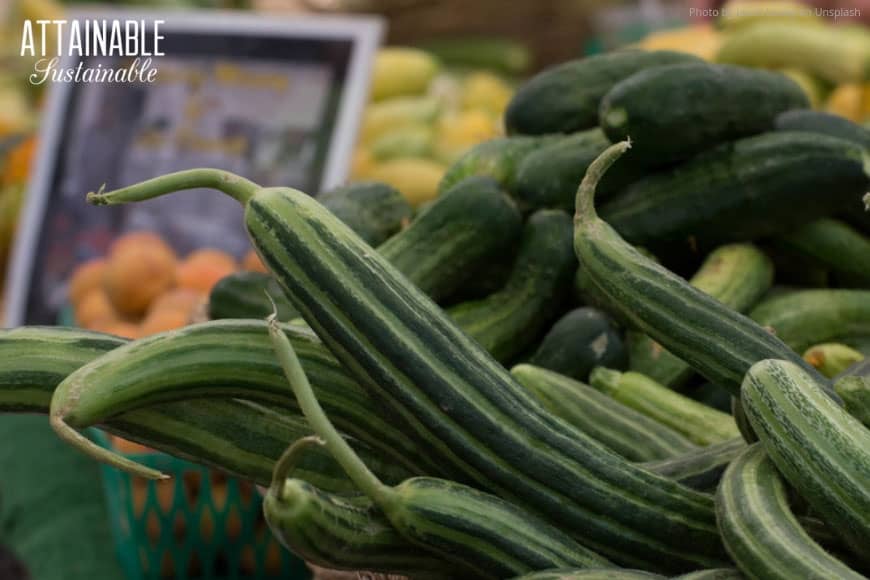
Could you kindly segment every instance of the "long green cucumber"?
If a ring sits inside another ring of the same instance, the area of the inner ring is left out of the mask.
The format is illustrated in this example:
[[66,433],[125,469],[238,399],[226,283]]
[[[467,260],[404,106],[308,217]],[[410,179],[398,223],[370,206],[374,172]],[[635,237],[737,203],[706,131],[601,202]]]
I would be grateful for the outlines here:
[[530,216],[525,225],[518,256],[506,285],[500,290],[480,300],[462,303],[448,309],[449,316],[468,334],[475,339],[499,362],[508,362],[536,341],[568,296],[577,262],[572,249],[573,230],[570,215],[558,210],[539,210]]
[[499,186],[510,192],[514,192],[518,168],[523,159],[541,147],[556,141],[555,137],[544,136],[536,137],[515,136],[498,138],[477,144],[461,155],[448,169],[439,185],[440,193],[448,191],[470,177],[478,176],[491,178],[497,182]]
[[[747,312],[770,288],[773,281],[773,265],[769,258],[752,244],[730,244],[718,248],[709,254],[697,272],[689,281],[691,285],[738,312]],[[632,332],[629,335],[629,369],[648,376],[663,385],[673,388],[680,388],[689,380],[694,372],[690,365],[672,354],[646,335]]]
[[711,569],[701,570],[678,576],[671,580],[742,580],[746,577],[738,570],[733,568],[721,568],[717,569]]
[[851,339],[870,335],[870,290],[816,289],[792,292],[762,301],[750,313],[751,318],[761,325],[768,328],[781,340],[795,351],[802,353],[814,344],[825,342],[838,342],[851,345]]
[[[276,308],[281,320],[288,321],[298,317],[298,314],[281,292],[280,287],[271,275],[260,272],[243,271],[231,274],[220,280],[210,291],[208,305],[208,315],[211,320],[231,318],[264,318]],[[269,296],[275,296],[274,303],[270,302]]]
[[516,577],[512,580],[663,580],[667,577],[639,570],[619,569],[611,569],[568,569],[546,570],[541,571]]
[[870,428],[870,378],[858,376],[846,376],[841,378],[834,383],[834,387],[838,395],[843,399],[846,410],[868,428]]
[[826,269],[849,276],[865,284],[870,284],[870,238],[844,222],[834,219],[824,218],[809,223],[792,232],[783,235],[778,238],[778,243],[790,250],[808,258]]
[[775,358],[795,361],[798,365],[806,365],[788,346],[750,319],[738,313],[644,256],[620,237],[610,225],[598,217],[594,205],[596,183],[612,162],[630,147],[624,142],[612,146],[590,168],[578,193],[575,221],[575,251],[587,278],[633,324],[676,356],[684,360],[710,381],[729,389],[733,393],[738,393],[742,378],[751,365],[760,360]]
[[681,456],[697,449],[690,441],[675,431],[580,382],[554,372],[527,364],[522,364],[511,368],[511,374],[537,397],[546,408],[612,450],[631,461],[646,461]]
[[851,141],[865,148],[870,148],[870,130],[839,115],[822,111],[806,109],[802,110],[792,110],[779,115],[775,121],[775,130],[784,131],[804,131],[829,135]]
[[865,356],[860,352],[848,346],[838,343],[822,343],[811,347],[803,353],[803,358],[815,368],[819,370],[825,377],[832,378],[842,373],[852,365],[860,361],[864,360]]
[[657,461],[651,461],[641,464],[651,471],[678,481],[687,486],[704,491],[715,489],[726,467],[747,445],[741,436],[734,439],[689,452],[683,455]]
[[428,298],[353,233],[303,192],[278,188],[262,189],[242,178],[217,170],[202,169],[171,174],[114,192],[90,194],[92,204],[115,204],[147,199],[185,188],[213,187],[235,197],[246,206],[246,227],[262,258],[307,321],[349,371],[387,406],[391,423],[403,425],[409,437],[423,445],[448,476],[474,484],[543,514],[578,539],[624,564],[681,570],[721,564],[724,556],[709,497],[634,466],[545,410],[504,368],[463,332]]
[[[572,566],[584,568],[606,566],[610,563],[594,552],[578,544],[563,532],[528,512],[498,497],[450,480],[427,477],[410,478],[393,487],[383,483],[368,468],[332,424],[319,403],[291,343],[274,319],[270,318],[269,334],[286,377],[309,424],[350,478],[383,512],[396,529],[410,542],[432,552],[481,578],[501,578],[551,567]],[[280,484],[280,468],[275,475]],[[288,452],[292,457],[295,449],[291,448]]]
[[409,223],[414,211],[401,192],[387,184],[378,182],[357,182],[320,193],[317,197],[320,202],[368,243],[376,247]]
[[731,440],[740,434],[731,416],[673,391],[644,375],[632,371],[624,372],[598,367],[592,371],[589,382],[591,386],[645,415],[677,431],[695,443],[704,446]]
[[865,578],[833,557],[805,532],[789,506],[786,486],[761,444],[754,444],[743,451],[726,470],[716,494],[717,517],[727,549],[739,567],[751,578],[791,580],[796,578],[824,580],[830,578],[857,580]]
[[785,361],[765,360],[750,367],[743,385],[741,398],[746,415],[772,461],[790,484],[848,545],[857,557],[870,562],[867,541],[870,536],[870,431],[829,398],[819,382],[801,368]]

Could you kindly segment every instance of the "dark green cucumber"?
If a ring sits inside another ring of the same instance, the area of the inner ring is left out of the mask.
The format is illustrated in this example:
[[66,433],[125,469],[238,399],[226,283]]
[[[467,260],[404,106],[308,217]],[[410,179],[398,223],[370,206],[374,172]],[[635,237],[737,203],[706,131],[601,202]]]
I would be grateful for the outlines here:
[[688,395],[695,400],[715,409],[728,413],[731,413],[731,395],[727,390],[708,381],[688,391]]
[[[709,254],[699,270],[689,281],[691,285],[738,312],[747,312],[770,288],[773,281],[773,265],[769,258],[752,244],[730,244],[718,248]],[[629,369],[644,374],[663,385],[673,388],[680,388],[689,380],[694,372],[690,366],[644,334],[630,332],[629,337]]]
[[591,307],[582,307],[573,310],[561,317],[549,330],[528,362],[533,365],[544,368],[581,381],[587,380],[590,371],[596,366],[623,369],[628,361],[627,354],[622,340],[609,317],[599,310]]
[[780,73],[728,65],[705,63],[684,63],[641,71],[616,84],[602,99],[599,116],[600,126],[611,141],[615,142],[631,138],[633,149],[633,157],[646,163],[660,165],[683,160],[723,143],[772,129],[777,116],[785,111],[810,108],[810,104],[804,91],[790,78]]
[[741,570],[752,578],[791,580],[796,578],[823,580],[833,578],[848,580],[859,580],[865,578],[834,557],[812,539],[802,527],[789,506],[786,485],[761,444],[754,444],[743,451],[726,470],[716,494],[717,517],[727,549]]
[[846,410],[854,417],[867,427],[870,428],[870,378],[858,376],[847,376],[841,378],[834,383],[834,387],[838,395],[843,399]]
[[794,350],[802,353],[812,345],[823,342],[838,342],[851,345],[851,339],[870,335],[870,290],[818,289],[793,292],[762,301],[750,313],[751,318],[761,325],[771,330],[777,337]]
[[541,147],[556,141],[556,137],[506,137],[489,140],[474,146],[458,158],[448,169],[439,185],[440,193],[448,191],[470,177],[477,176],[488,177],[494,180],[508,192],[514,192],[517,171],[520,164],[524,158]]
[[746,443],[740,436],[733,439],[689,452],[683,455],[661,460],[644,462],[642,466],[653,472],[670,478],[690,487],[703,491],[714,490],[718,484],[721,477],[729,463],[746,448]]
[[843,274],[865,285],[870,285],[870,238],[843,222],[835,219],[818,219],[778,238],[778,243],[787,249],[811,260],[827,270]]
[[867,544],[870,531],[870,431],[828,397],[821,383],[801,368],[784,361],[766,360],[751,366],[743,384],[741,398],[748,419],[770,458],[785,478],[815,511],[846,543],[855,555],[866,562],[870,560]]
[[690,441],[675,431],[649,418],[584,384],[554,372],[527,364],[521,364],[512,368],[511,373],[520,383],[536,396],[547,409],[612,450],[631,461],[647,461],[681,456],[697,449]]
[[509,104],[505,114],[505,125],[509,134],[525,134],[532,135],[556,133],[570,133],[598,126],[599,102],[614,85],[641,70],[678,63],[701,62],[697,57],[684,53],[668,51],[649,52],[632,50],[625,50],[571,61],[546,69],[520,86]]
[[711,569],[701,570],[678,576],[671,580],[744,580],[745,576],[738,570],[734,568],[721,568],[717,569]]
[[866,149],[870,149],[870,130],[839,115],[821,111],[805,109],[788,111],[777,116],[774,123],[775,130],[782,131],[802,131],[828,135],[850,141]]
[[508,250],[521,233],[521,216],[515,205],[492,180],[485,178],[473,178],[465,181],[441,196],[406,228],[378,248],[378,253],[424,292],[437,301],[454,291],[478,269]]
[[811,347],[803,353],[803,358],[826,377],[833,378],[843,372],[855,363],[864,360],[865,356],[860,352],[845,345],[838,343],[822,343]]
[[[263,319],[276,309],[281,320],[288,321],[298,317],[298,313],[283,295],[278,284],[271,275],[259,272],[244,271],[230,274],[219,281],[212,289],[209,295],[208,309],[209,318],[213,320],[232,318],[250,318]],[[272,296],[274,303],[269,300]]]
[[666,577],[648,572],[637,570],[608,568],[604,569],[567,569],[545,570],[521,576],[516,577],[512,580],[664,580]]
[[588,279],[628,320],[675,355],[683,359],[709,380],[728,389],[733,393],[738,393],[743,376],[753,363],[768,358],[779,358],[805,365],[801,358],[785,344],[753,321],[721,303],[643,255],[627,242],[607,223],[598,217],[594,205],[594,194],[597,181],[613,161],[629,147],[626,142],[611,147],[592,165],[579,190],[575,220],[575,251]]
[[774,132],[741,139],[717,147],[681,164],[634,182],[602,206],[600,215],[628,241],[635,244],[670,241],[683,243],[691,237],[702,243],[746,240],[787,232],[809,221],[845,210],[858,211],[861,195],[868,189],[870,170],[869,154],[858,146],[843,140],[818,134],[794,132]]
[[539,210],[532,215],[525,224],[519,253],[507,283],[501,290],[481,300],[462,303],[447,310],[450,317],[496,359],[502,362],[509,361],[535,342],[570,294],[571,280],[577,263],[572,246],[573,230],[570,215],[558,210]]
[[378,246],[409,223],[413,214],[413,210],[410,205],[399,191],[387,184],[378,182],[358,182],[323,192],[318,195],[318,200],[369,244],[373,246]]
[[501,365],[465,334],[431,300],[331,214],[302,192],[280,188],[259,188],[249,181],[218,170],[200,169],[172,174],[109,193],[91,193],[89,202],[100,205],[142,201],[184,188],[215,187],[245,204],[246,226],[260,255],[310,325],[355,377],[384,403],[391,422],[404,427],[410,439],[422,443],[448,477],[474,484],[545,515],[568,533],[623,564],[680,570],[722,564],[724,553],[715,526],[712,498],[636,467],[545,410]]
[[637,372],[624,372],[598,367],[590,375],[590,385],[620,402],[682,434],[694,443],[705,446],[730,440],[741,435],[731,416],[693,400],[672,390]]

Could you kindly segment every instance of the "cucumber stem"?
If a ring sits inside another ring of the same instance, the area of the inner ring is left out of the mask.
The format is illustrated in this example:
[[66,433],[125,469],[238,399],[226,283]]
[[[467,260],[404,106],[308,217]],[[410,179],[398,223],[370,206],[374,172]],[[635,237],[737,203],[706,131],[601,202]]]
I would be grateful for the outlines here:
[[600,154],[589,166],[577,191],[575,205],[575,221],[596,219],[597,215],[594,205],[594,198],[597,185],[610,166],[631,147],[630,139],[613,144]]
[[96,192],[88,192],[87,202],[94,205],[113,205],[147,200],[180,190],[200,188],[210,188],[218,190],[232,197],[244,205],[260,187],[255,183],[228,171],[210,168],[201,168],[181,171],[160,176],[123,188],[104,193],[104,185]]
[[272,480],[270,486],[276,497],[281,497],[279,493],[285,481],[298,464],[305,451],[310,447],[317,445],[325,445],[324,441],[317,436],[312,435],[298,439],[289,446],[283,453],[276,463],[273,472]]
[[331,454],[361,491],[386,511],[393,502],[396,495],[392,488],[382,483],[370,470],[342,437],[325,414],[316,397],[289,339],[281,330],[275,312],[267,318],[269,333],[277,358],[298,401],[300,408],[313,431],[320,437]]

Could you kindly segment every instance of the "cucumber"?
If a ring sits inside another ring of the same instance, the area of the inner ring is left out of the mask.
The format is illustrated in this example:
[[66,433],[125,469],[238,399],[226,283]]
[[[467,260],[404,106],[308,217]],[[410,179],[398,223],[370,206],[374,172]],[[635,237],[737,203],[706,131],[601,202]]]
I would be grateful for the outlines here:
[[793,110],[780,114],[776,119],[774,125],[775,130],[782,131],[801,131],[828,135],[850,141],[866,149],[870,148],[870,130],[841,116],[826,112],[813,110]]
[[714,569],[700,570],[672,578],[674,580],[742,580],[746,577],[738,570],[733,568],[720,568]]
[[586,380],[593,367],[600,366],[611,368],[623,369],[628,361],[626,352],[622,339],[609,318],[601,311],[591,307],[582,307],[573,310],[561,317],[550,329],[528,362],[533,365],[547,369],[578,380]]
[[597,216],[594,205],[596,182],[607,169],[630,145],[624,142],[612,146],[591,166],[578,192],[574,247],[584,273],[604,296],[632,323],[675,355],[683,359],[709,380],[728,389],[733,394],[738,393],[743,376],[753,363],[768,358],[780,358],[806,365],[789,347],[751,320],[729,308],[643,255],[619,236],[613,228]]
[[851,277],[860,284],[870,285],[870,237],[864,235],[847,224],[835,219],[823,218],[809,223],[791,232],[784,234],[777,239],[778,243],[787,249],[809,259],[825,269]]
[[[762,251],[750,244],[732,244],[719,247],[708,255],[698,272],[688,281],[691,285],[738,312],[747,312],[770,288],[773,281],[773,264]],[[695,372],[688,364],[672,354],[646,335],[630,332],[629,337],[629,369],[645,375],[661,384],[673,388],[682,388]]]
[[662,580],[666,577],[655,574],[639,570],[619,569],[609,569],[567,569],[545,570],[517,577],[512,580]]
[[848,368],[834,379],[838,379],[849,376],[856,376],[866,378],[870,378],[870,358],[865,358],[864,360],[853,365]]
[[683,243],[691,237],[701,243],[749,240],[792,230],[806,222],[844,210],[857,211],[860,198],[870,183],[870,157],[862,148],[837,138],[802,132],[775,132],[745,138],[717,147],[673,168],[652,175],[633,183],[603,205],[600,215],[628,241],[635,244],[670,241]]
[[661,460],[644,462],[642,466],[653,472],[670,478],[690,487],[703,491],[714,490],[718,484],[725,469],[731,462],[747,445],[741,436],[727,441],[689,452],[683,455]]
[[476,69],[486,69],[509,75],[522,75],[527,71],[532,61],[532,55],[528,47],[524,44],[511,39],[500,37],[483,37],[454,38],[430,40],[416,46],[431,53],[443,64],[447,66]]
[[[280,287],[271,275],[259,272],[242,271],[231,274],[221,279],[210,291],[208,305],[208,315],[211,320],[234,318],[264,318],[276,309],[281,320],[291,320],[300,316],[281,292]],[[271,296],[274,303],[269,301]]]
[[598,367],[590,374],[590,385],[626,405],[682,434],[695,443],[704,446],[727,441],[740,436],[732,417],[673,391],[640,373],[632,372],[623,373],[615,370]]
[[533,77],[520,86],[509,104],[505,114],[505,125],[508,133],[534,135],[556,133],[570,133],[594,127],[598,124],[599,103],[604,96],[616,83],[644,69],[685,62],[702,62],[698,58],[684,53],[668,51],[649,52],[632,50],[625,50],[571,61],[549,68]]
[[522,364],[511,368],[511,374],[539,400],[549,410],[602,444],[631,461],[649,461],[680,456],[698,449],[690,441],[675,431],[649,418],[584,384],[554,372],[527,364]]
[[854,417],[867,427],[870,428],[870,381],[867,377],[853,376],[847,376],[839,379],[834,383],[834,387],[838,395],[843,399],[846,410]]
[[724,564],[724,552],[716,530],[711,498],[634,466],[547,411],[484,350],[456,327],[441,309],[310,196],[287,188],[264,188],[220,170],[199,169],[167,175],[110,193],[91,193],[89,202],[102,205],[141,201],[186,188],[213,186],[244,204],[248,231],[264,263],[275,273],[293,303],[350,373],[383,402],[391,422],[403,427],[409,439],[420,442],[447,477],[477,486],[543,515],[577,539],[626,565],[681,571]]
[[497,182],[499,186],[511,193],[515,190],[515,184],[518,167],[524,158],[541,147],[556,141],[555,137],[526,137],[518,136],[493,139],[474,146],[464,153],[448,168],[439,185],[439,192],[444,193],[470,177],[477,176],[489,177]]
[[472,276],[475,271],[507,249],[521,234],[521,216],[514,203],[497,186],[491,179],[473,178],[465,181],[441,196],[428,208],[416,217],[407,228],[377,248],[378,253],[424,292],[437,301],[444,298],[461,286],[464,280]]
[[693,389],[688,393],[691,398],[708,406],[726,413],[731,413],[731,396],[727,390],[708,381],[700,385]]
[[405,226],[411,219],[413,210],[400,191],[385,183],[375,182],[359,182],[333,189],[319,194],[318,200],[369,244],[376,246],[382,243]]
[[810,108],[810,104],[804,91],[792,80],[781,73],[708,63],[687,63],[655,68],[639,72],[616,84],[602,99],[599,118],[601,127],[611,141],[615,142],[631,138],[634,158],[650,164],[662,165],[687,159],[720,144],[773,129],[776,117],[785,111]]
[[446,310],[449,316],[496,359],[501,362],[510,361],[538,338],[569,295],[572,275],[577,265],[572,246],[573,229],[570,215],[558,210],[540,210],[531,215],[525,225],[519,253],[508,281],[503,289],[481,300],[463,303]]
[[815,511],[846,543],[855,555],[866,562],[870,560],[870,553],[866,549],[870,528],[870,431],[829,398],[819,382],[801,368],[785,361],[765,360],[752,366],[744,379],[741,398],[748,419],[770,458],[785,478]]
[[822,342],[841,342],[850,346],[852,339],[870,335],[870,290],[817,289],[797,291],[762,301],[750,313],[751,318],[761,325],[770,329],[773,333],[794,350],[801,353],[813,345]]
[[[394,129],[382,135],[371,143],[370,148],[373,159],[380,162],[404,158],[421,158],[431,157],[433,152],[434,131],[432,127],[422,124]],[[360,236],[374,246],[387,238],[383,237],[373,243],[364,236]],[[408,220],[413,210],[403,196],[402,199],[408,207]]]
[[797,578],[820,580],[830,578],[857,580],[864,578],[827,552],[811,538],[803,528],[789,506],[786,486],[761,444],[754,444],[743,451],[726,470],[716,494],[717,518],[728,550],[740,569],[752,578],[791,580]]
[[840,374],[852,365],[862,360],[865,358],[863,354],[845,345],[837,343],[822,343],[809,348],[803,354],[803,358],[815,368],[819,370],[825,377],[832,378]]

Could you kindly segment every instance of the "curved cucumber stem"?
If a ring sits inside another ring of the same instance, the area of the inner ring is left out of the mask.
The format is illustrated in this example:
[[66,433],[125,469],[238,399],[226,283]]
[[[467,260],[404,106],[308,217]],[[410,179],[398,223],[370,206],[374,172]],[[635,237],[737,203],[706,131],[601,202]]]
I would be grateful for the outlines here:
[[273,470],[273,474],[270,487],[277,497],[280,497],[279,492],[284,482],[297,465],[304,452],[310,447],[317,445],[324,445],[325,443],[322,439],[317,436],[312,435],[298,439],[288,447],[277,461]]
[[322,440],[336,461],[340,464],[354,484],[380,507],[386,511],[396,496],[392,488],[382,483],[367,467],[331,423],[317,400],[299,360],[287,336],[281,330],[275,313],[267,318],[270,338],[279,362],[292,389],[297,398],[300,408],[312,429]]
[[575,221],[596,219],[597,215],[594,205],[594,198],[597,185],[610,166],[631,147],[630,139],[613,144],[604,151],[590,164],[578,189],[575,204]]
[[261,186],[242,177],[227,171],[209,168],[200,168],[171,173],[141,182],[127,187],[108,192],[103,192],[104,186],[97,192],[88,192],[87,197],[87,202],[96,205],[113,205],[148,200],[165,194],[187,189],[204,188],[210,188],[218,190],[232,197],[244,205]]

